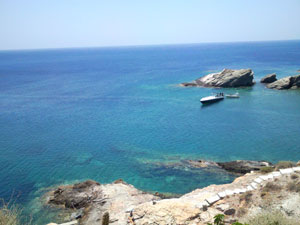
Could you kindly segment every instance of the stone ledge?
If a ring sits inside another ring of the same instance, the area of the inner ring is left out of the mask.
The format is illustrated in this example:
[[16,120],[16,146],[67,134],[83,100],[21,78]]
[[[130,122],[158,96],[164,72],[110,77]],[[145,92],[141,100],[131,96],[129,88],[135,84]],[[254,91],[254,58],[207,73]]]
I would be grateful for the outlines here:
[[220,200],[220,197],[217,195],[211,197],[205,200],[207,201],[210,205],[211,205]]
[[281,169],[279,170],[281,174],[289,174],[294,172],[295,171],[291,168],[287,168],[289,169]]

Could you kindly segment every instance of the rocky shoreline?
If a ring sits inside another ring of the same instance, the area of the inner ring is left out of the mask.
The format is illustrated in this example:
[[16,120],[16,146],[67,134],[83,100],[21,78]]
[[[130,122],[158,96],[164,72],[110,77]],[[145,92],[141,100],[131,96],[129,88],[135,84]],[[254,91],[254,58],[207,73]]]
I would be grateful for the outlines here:
[[[229,162],[222,162],[218,163],[204,160],[188,160],[185,162],[194,167],[220,167],[228,171],[243,174],[231,183],[222,185],[211,185],[201,189],[197,189],[189,193],[179,197],[166,199],[158,193],[154,194],[144,192],[127,183],[122,180],[118,180],[110,184],[101,184],[90,180],[72,185],[61,186],[47,193],[46,198],[47,205],[74,210],[70,216],[71,224],[80,224],[87,225],[105,224],[104,221],[108,218],[109,224],[116,225],[134,224],[138,225],[147,224],[159,224],[163,225],[172,224],[206,224],[212,221],[215,214],[223,213],[229,217],[229,223],[240,219],[255,212],[260,209],[260,205],[265,199],[260,195],[265,191],[264,187],[270,182],[275,181],[283,184],[293,179],[300,183],[300,168],[293,164],[285,163],[281,170],[279,167],[263,161],[253,161],[241,160]],[[274,205],[284,204],[282,202],[290,201],[296,195],[285,191],[284,194],[277,192],[278,196],[285,196],[278,200],[274,201]],[[239,200],[244,193],[257,197],[251,203]],[[241,212],[241,207],[248,203],[247,212]],[[286,210],[293,210],[296,214],[300,216],[300,209],[296,208]],[[267,173],[263,172],[263,168],[267,168]],[[292,174],[297,174],[292,178]],[[300,194],[297,198],[300,200]]]
[[[220,72],[214,73],[209,74],[199,78],[191,82],[185,82],[180,84],[180,86],[187,87],[209,87],[222,88],[245,87],[249,87],[255,84],[254,79],[254,72],[250,69],[243,69],[235,70],[229,69],[225,69]],[[275,72],[271,74],[269,74],[262,78],[260,82],[266,84],[266,87],[270,89],[275,89],[279,90],[286,89],[296,89],[300,88],[300,74],[286,77],[277,80]]]
[[225,162],[216,162],[204,160],[188,160],[187,162],[194,167],[198,168],[217,167],[231,173],[239,174],[239,175],[248,173],[252,171],[258,171],[262,168],[265,167],[272,166],[272,163],[265,161],[256,161],[244,160],[240,160]]

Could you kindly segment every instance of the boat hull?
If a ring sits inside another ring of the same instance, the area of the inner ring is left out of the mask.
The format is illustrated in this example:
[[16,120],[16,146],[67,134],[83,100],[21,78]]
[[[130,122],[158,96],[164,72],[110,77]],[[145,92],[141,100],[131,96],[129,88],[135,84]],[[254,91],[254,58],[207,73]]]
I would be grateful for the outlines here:
[[201,100],[199,101],[203,104],[209,104],[213,103],[218,102],[224,99],[225,98],[214,98],[216,99],[205,100]]

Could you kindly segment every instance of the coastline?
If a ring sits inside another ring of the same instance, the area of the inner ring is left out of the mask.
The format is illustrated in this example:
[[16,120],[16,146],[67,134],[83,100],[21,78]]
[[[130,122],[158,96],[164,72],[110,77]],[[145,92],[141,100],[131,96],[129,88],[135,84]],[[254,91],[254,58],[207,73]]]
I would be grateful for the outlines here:
[[[106,184],[102,185],[93,181],[88,181],[74,185],[62,186],[48,193],[48,202],[51,206],[55,200],[57,205],[64,204],[70,210],[70,205],[68,201],[73,199],[75,204],[77,202],[84,205],[74,205],[73,221],[78,217],[80,224],[84,224],[95,225],[102,221],[105,213],[109,213],[110,223],[115,225],[134,224],[138,225],[145,224],[206,224],[212,221],[214,216],[219,213],[223,213],[228,216],[231,222],[247,218],[258,210],[259,206],[258,202],[265,202],[263,195],[267,186],[281,184],[282,186],[294,179],[298,180],[300,173],[300,163],[291,168],[279,169],[275,171],[263,174],[260,171],[256,172],[252,171],[235,179],[232,183],[220,185],[211,185],[207,187],[195,190],[180,197],[163,199],[159,194],[154,195],[137,190],[135,187],[121,180],[117,180],[111,184]],[[282,201],[290,201],[294,195],[287,191],[289,197],[274,200],[273,205],[280,205]],[[256,196],[255,200],[251,203],[240,200],[247,195]],[[268,190],[268,192],[277,191],[279,196],[282,189]],[[248,208],[241,211],[240,207],[245,207],[246,203]],[[300,210],[293,208],[297,212],[300,216]],[[86,197],[83,202],[83,192]]]

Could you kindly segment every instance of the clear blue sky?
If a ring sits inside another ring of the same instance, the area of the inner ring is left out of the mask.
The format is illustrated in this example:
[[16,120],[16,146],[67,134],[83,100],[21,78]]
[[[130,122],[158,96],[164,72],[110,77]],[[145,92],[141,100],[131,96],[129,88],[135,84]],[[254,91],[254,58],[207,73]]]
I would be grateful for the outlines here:
[[0,0],[0,49],[22,49],[76,47],[103,46],[136,45],[185,43],[245,41],[277,40],[300,39],[300,0],[163,0],[40,0]]

